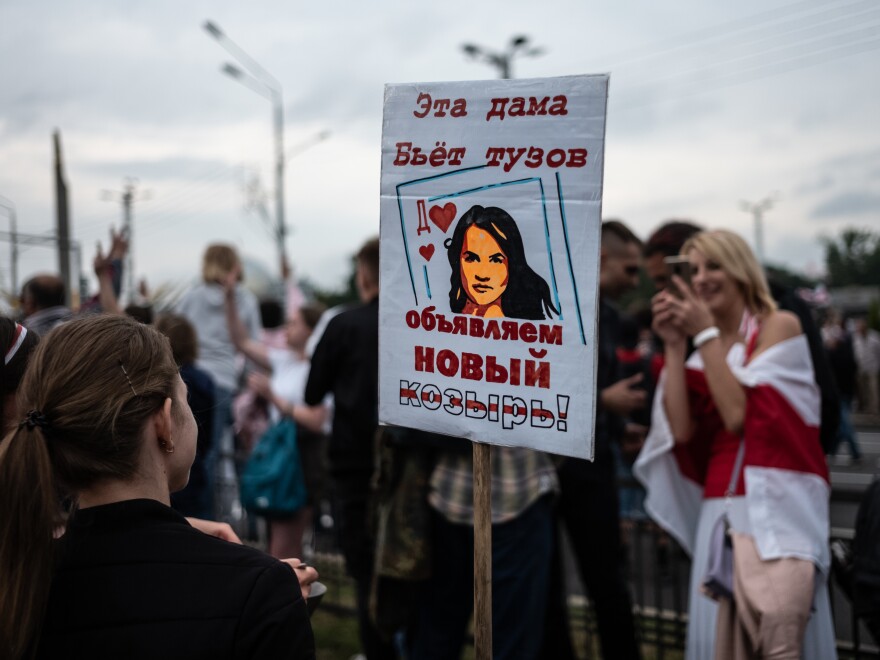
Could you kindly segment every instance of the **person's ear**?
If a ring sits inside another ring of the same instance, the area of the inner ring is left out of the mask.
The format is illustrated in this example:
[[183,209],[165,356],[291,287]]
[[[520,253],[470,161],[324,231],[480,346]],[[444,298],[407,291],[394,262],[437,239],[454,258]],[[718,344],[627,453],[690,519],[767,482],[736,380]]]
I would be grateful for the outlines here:
[[172,398],[166,398],[161,408],[154,414],[153,421],[156,436],[161,446],[167,445],[171,442],[172,428]]

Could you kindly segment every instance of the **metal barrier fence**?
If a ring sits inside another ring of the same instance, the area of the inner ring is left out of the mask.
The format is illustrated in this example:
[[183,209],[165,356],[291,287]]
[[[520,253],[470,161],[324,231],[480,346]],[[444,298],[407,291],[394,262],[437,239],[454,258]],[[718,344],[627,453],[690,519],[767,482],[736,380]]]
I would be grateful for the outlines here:
[[[688,586],[690,560],[671,537],[648,520],[629,520],[624,523],[628,552],[625,568],[630,587],[639,638],[645,656],[658,660],[682,658],[687,634]],[[354,583],[347,577],[332,532],[316,534],[314,563],[319,567],[321,579],[329,588],[320,606],[339,615],[355,617]],[[843,660],[857,660],[880,659],[880,650],[864,626],[855,616],[850,601],[833,575],[830,579],[830,592],[839,657]],[[576,648],[581,649],[589,660],[600,658],[595,616],[588,599],[572,592],[568,597],[572,633],[576,638]],[[832,540],[852,538],[852,530],[832,529]],[[566,584],[576,583],[574,576],[566,575]]]

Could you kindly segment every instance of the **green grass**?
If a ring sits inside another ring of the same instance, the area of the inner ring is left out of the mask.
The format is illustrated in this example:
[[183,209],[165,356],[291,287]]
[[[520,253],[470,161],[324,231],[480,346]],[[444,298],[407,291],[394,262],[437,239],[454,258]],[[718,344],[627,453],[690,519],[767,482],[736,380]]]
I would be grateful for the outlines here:
[[340,616],[319,607],[313,615],[311,621],[315,639],[317,660],[348,660],[360,650],[356,619],[350,615]]
[[[329,611],[322,611],[320,606],[311,619],[315,638],[317,653],[317,660],[347,660],[360,651],[356,619],[351,615],[338,615]],[[586,658],[586,635],[583,630],[574,630],[573,635],[576,647],[576,653],[579,658]],[[658,657],[656,649],[646,645],[642,647],[643,660],[653,660]],[[683,652],[666,650],[663,656],[664,660],[682,660]],[[462,660],[474,660],[474,648],[467,645],[462,655]],[[593,647],[591,658],[599,658],[599,650]]]
[[[348,660],[360,651],[357,623],[353,610],[355,602],[353,583],[343,575],[341,565],[335,565],[330,557],[319,557],[315,563],[322,572],[322,579],[328,587],[328,592],[311,619],[316,644],[317,660]],[[568,604],[572,639],[577,657],[600,658],[594,619],[586,613],[586,604],[577,599]],[[642,645],[642,657],[646,660],[654,660],[660,657],[656,648],[649,642],[656,642],[657,632],[657,622],[653,617],[645,616],[636,621],[647,643]],[[666,649],[663,654],[663,660],[682,660],[683,652]],[[671,637],[671,624],[665,622],[662,634],[668,644],[675,643]],[[463,651],[461,660],[473,660],[475,654],[472,646],[468,645]],[[336,612],[339,606],[349,611]],[[591,627],[591,633],[587,632],[587,626]]]

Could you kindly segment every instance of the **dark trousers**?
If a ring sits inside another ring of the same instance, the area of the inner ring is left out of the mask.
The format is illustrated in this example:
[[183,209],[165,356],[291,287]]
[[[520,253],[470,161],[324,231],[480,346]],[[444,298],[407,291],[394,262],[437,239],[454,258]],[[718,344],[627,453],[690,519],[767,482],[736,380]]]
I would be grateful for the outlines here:
[[852,460],[859,460],[861,456],[852,423],[852,399],[842,394],[840,396],[840,419],[838,432],[835,438],[833,449],[830,453],[833,457],[837,454],[841,441],[845,442],[848,446]]
[[[607,462],[599,459],[593,464],[577,459],[568,458],[558,470],[561,492],[558,509],[560,522],[565,524],[583,583],[595,610],[603,658],[607,660],[627,660],[640,658],[640,654],[636,640],[631,601],[623,573],[623,554],[620,539],[619,507],[613,465],[609,454]],[[548,638],[554,633],[548,630]]]
[[362,649],[368,660],[394,660],[397,656],[391,643],[383,639],[370,620],[368,606],[373,572],[374,550],[374,538],[371,526],[371,513],[369,509],[370,495],[370,475],[350,475],[342,476],[334,475],[334,492],[336,503],[336,515],[338,520],[339,540],[348,572],[355,581],[358,624]]
[[[492,526],[492,617],[493,659],[531,660],[539,658],[547,596],[547,584],[554,540],[550,496],[543,496],[514,520]],[[460,658],[467,628],[473,610],[474,592],[474,538],[472,526],[451,523],[435,511],[433,520],[434,548],[434,570],[426,588],[417,626],[412,635],[410,660],[451,660]]]

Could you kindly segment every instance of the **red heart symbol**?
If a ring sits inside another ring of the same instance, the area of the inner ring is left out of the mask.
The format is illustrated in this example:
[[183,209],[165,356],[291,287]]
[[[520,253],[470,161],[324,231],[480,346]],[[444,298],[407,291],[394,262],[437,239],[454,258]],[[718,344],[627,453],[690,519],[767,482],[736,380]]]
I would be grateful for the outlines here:
[[419,247],[419,252],[423,257],[426,261],[430,261],[433,255],[435,250],[435,246],[433,244],[430,244]]
[[432,206],[429,212],[429,216],[436,226],[446,233],[450,225],[455,218],[457,210],[455,205],[451,202],[446,204],[442,207],[438,206]]

